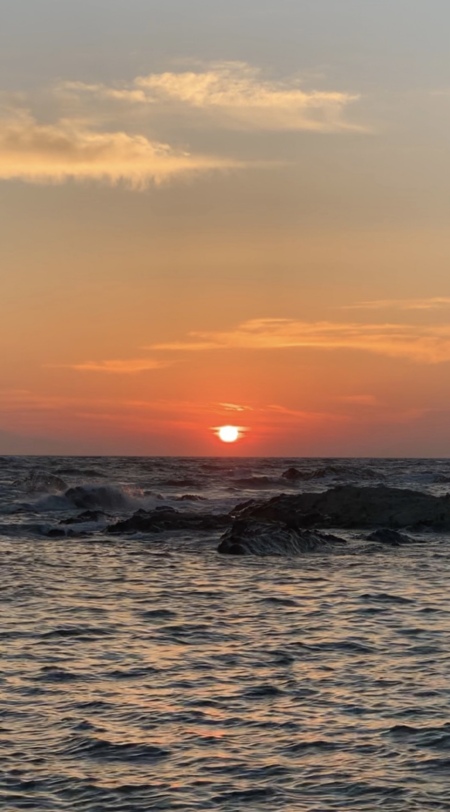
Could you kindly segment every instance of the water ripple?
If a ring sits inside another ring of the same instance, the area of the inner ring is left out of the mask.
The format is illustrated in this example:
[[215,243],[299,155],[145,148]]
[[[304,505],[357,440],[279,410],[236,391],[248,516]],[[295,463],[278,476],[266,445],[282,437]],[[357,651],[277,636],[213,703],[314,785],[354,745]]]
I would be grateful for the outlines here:
[[[105,538],[100,531],[89,538],[37,539],[30,530],[34,520],[25,507],[13,517],[23,532],[5,533],[0,542],[0,562],[2,566],[0,693],[0,806],[9,812],[21,810],[67,812],[225,811],[372,812],[378,808],[396,812],[448,812],[448,777],[450,766],[450,594],[450,538],[430,536],[426,544],[375,557],[359,554],[286,560],[224,559],[216,554],[217,537],[167,536],[155,543],[145,539]],[[56,461],[48,462],[48,473],[65,471],[70,487],[78,486],[77,476],[92,470],[124,492],[133,485],[152,492],[163,481],[212,482],[219,503],[232,481],[266,475],[274,483],[289,466],[336,477],[336,471],[317,461],[276,461],[236,463],[213,461]],[[384,481],[408,474],[434,481],[434,473],[403,461],[368,463]],[[5,466],[9,482],[17,481],[23,461]],[[450,476],[450,463],[440,462],[438,476]],[[182,486],[169,485],[176,499]]]

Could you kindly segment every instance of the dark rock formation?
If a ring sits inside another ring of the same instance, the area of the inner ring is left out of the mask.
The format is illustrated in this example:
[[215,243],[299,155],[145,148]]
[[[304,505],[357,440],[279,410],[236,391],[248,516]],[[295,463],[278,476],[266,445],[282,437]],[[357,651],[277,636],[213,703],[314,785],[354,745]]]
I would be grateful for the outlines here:
[[65,490],[67,486],[63,479],[51,473],[38,471],[33,471],[21,482],[15,482],[14,485],[20,485],[29,493],[59,493]]
[[292,466],[281,475],[283,479],[290,481],[295,481],[302,480],[310,478],[309,475],[301,472],[297,469]]
[[374,531],[367,536],[367,540],[372,541],[391,546],[398,547],[413,542],[412,538],[396,530],[385,528],[381,528]]
[[281,478],[291,482],[314,480],[319,480],[329,477],[338,477],[346,479],[379,479],[380,474],[368,467],[341,463],[331,463],[312,470],[301,471],[292,466],[281,475]]
[[81,485],[69,488],[64,494],[65,498],[75,507],[82,510],[94,510],[98,509],[111,510],[120,510],[130,506],[130,498],[118,488],[107,485],[97,485],[85,486]]
[[70,525],[79,523],[92,522],[97,522],[105,518],[106,514],[102,511],[98,510],[88,510],[81,513],[74,517],[65,518],[58,523],[64,525]]
[[330,552],[337,544],[345,544],[344,540],[329,534],[296,528],[281,522],[265,522],[241,520],[237,519],[221,538],[218,548],[218,553],[233,555],[256,555],[261,556],[278,555],[291,556],[308,553],[317,553]]
[[185,494],[174,498],[177,501],[206,501],[206,497],[201,496],[196,494]]
[[235,511],[239,518],[267,521],[284,521],[302,527],[311,526],[353,528],[389,527],[394,529],[405,528],[444,530],[450,529],[450,495],[438,497],[413,490],[390,488],[385,486],[371,487],[363,487],[344,485],[319,493],[305,493],[294,495],[283,494],[267,501],[254,503]]
[[131,517],[109,526],[106,531],[113,534],[122,533],[156,533],[166,531],[188,530],[193,531],[213,531],[223,529],[230,521],[230,517],[221,515],[179,512],[172,508],[161,507],[152,511],[139,510]]
[[41,531],[43,535],[49,538],[64,538],[66,534],[65,531],[60,528],[52,527],[54,528],[47,528]]

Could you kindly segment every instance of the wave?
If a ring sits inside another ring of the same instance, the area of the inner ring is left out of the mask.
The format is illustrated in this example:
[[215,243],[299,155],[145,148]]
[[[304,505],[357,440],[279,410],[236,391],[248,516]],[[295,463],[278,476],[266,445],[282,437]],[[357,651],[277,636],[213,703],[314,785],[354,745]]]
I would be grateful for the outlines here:
[[105,510],[118,510],[125,509],[133,505],[134,501],[129,495],[119,488],[111,485],[81,485],[70,488],[65,492],[64,496],[74,507],[85,510],[94,510],[99,508]]
[[89,523],[98,522],[105,517],[106,514],[101,510],[86,510],[79,514],[78,515],[61,520],[60,524],[69,525]]
[[[139,499],[118,487],[110,485],[85,484],[67,488],[63,493],[48,495],[32,505],[27,506],[35,512],[62,511],[77,509],[84,511],[118,512],[135,508],[139,503]],[[88,521],[97,520],[91,516]]]
[[272,479],[266,476],[251,476],[249,477],[233,480],[233,485],[232,490],[236,490],[237,488],[248,489],[264,489],[271,488],[279,484],[277,480]]
[[168,479],[160,483],[161,486],[182,488],[185,487],[189,487],[198,488],[202,487],[201,483],[197,480],[192,478],[186,477],[188,478],[174,478]]
[[149,763],[166,758],[170,756],[170,751],[165,748],[141,742],[113,742],[109,740],[96,737],[92,737],[76,738],[74,737],[67,743],[66,752],[75,755],[102,761],[126,761],[127,763],[141,761]]
[[89,478],[104,478],[106,475],[97,469],[86,468],[70,467],[60,467],[55,469],[57,474],[64,476],[75,476]]

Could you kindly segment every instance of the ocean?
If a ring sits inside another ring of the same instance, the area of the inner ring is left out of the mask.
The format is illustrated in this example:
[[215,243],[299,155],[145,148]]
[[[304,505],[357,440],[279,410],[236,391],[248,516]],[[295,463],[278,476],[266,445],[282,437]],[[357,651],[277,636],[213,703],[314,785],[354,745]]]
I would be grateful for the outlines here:
[[[0,459],[0,642],[0,808],[8,812],[23,810],[65,812],[143,812],[147,810],[227,810],[326,812],[350,810],[450,810],[450,526],[447,519],[450,467],[449,460],[400,460],[6,457]],[[217,549],[231,526],[245,535],[252,517],[263,518],[280,505],[289,512],[280,524],[254,524],[250,553],[243,541],[223,555]],[[329,506],[349,502],[345,521],[319,511],[324,499]],[[365,503],[375,495],[389,504],[373,517]],[[400,519],[391,502],[401,498],[412,518]],[[314,511],[305,512],[302,500],[318,498]],[[370,537],[376,527],[392,531],[394,536]],[[416,516],[423,499],[428,514]],[[260,532],[267,540],[258,547]]]

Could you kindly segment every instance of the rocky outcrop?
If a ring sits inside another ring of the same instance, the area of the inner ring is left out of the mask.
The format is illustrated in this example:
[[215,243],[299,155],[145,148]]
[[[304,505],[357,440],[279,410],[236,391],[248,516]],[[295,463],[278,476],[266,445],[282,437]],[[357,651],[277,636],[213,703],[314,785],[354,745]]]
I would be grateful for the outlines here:
[[270,556],[276,555],[293,556],[308,553],[322,553],[332,551],[336,545],[345,544],[344,540],[329,534],[291,527],[281,522],[264,522],[248,520],[236,520],[220,539],[218,550],[220,554]]
[[319,480],[327,478],[335,478],[337,477],[354,480],[371,479],[380,479],[380,473],[367,466],[355,465],[351,465],[343,463],[331,463],[317,468],[301,471],[294,467],[288,468],[281,476],[281,478],[291,482],[314,480]]
[[107,532],[114,534],[123,533],[154,533],[183,530],[194,531],[213,531],[222,530],[230,521],[230,517],[221,515],[179,512],[173,508],[167,507],[162,507],[151,511],[139,510],[129,518],[115,523],[107,528]]
[[367,536],[367,540],[394,547],[398,547],[407,544],[412,543],[414,540],[407,535],[396,530],[388,528],[381,528],[374,531]]
[[394,529],[405,528],[443,530],[450,530],[450,495],[438,497],[421,492],[405,489],[390,488],[385,486],[371,487],[361,487],[344,485],[319,493],[305,493],[294,495],[284,494],[263,502],[255,502],[235,508],[235,517],[263,521],[280,521],[303,527],[381,528],[386,527]]
[[106,515],[103,511],[97,510],[88,510],[81,513],[76,516],[63,519],[58,523],[61,525],[69,525],[81,523],[92,522],[98,522],[105,519]]

